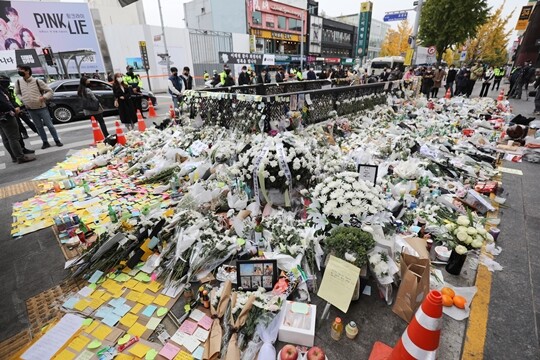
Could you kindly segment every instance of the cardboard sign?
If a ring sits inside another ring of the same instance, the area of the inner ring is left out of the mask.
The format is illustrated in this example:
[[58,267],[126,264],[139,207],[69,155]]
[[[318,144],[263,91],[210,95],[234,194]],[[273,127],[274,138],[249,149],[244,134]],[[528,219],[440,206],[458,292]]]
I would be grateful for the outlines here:
[[355,287],[360,275],[360,269],[348,262],[331,255],[326,268],[319,291],[317,295],[342,311],[346,313],[348,311]]

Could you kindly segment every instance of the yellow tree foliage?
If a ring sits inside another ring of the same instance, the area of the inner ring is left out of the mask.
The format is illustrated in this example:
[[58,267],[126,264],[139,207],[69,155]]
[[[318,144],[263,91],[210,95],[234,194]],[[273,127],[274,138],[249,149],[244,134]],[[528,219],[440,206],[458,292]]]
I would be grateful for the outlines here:
[[447,49],[443,55],[442,58],[448,65],[450,65],[454,62],[455,52],[451,49]]
[[399,56],[407,52],[409,47],[408,40],[412,33],[412,28],[406,19],[398,24],[397,30],[391,29],[387,31],[385,38],[381,46],[380,56]]
[[467,48],[467,61],[471,62],[473,61],[480,60],[494,66],[499,66],[506,63],[508,55],[507,50],[507,46],[511,31],[505,31],[505,27],[512,16],[514,12],[503,18],[502,13],[505,2],[491,15],[486,23],[479,28],[475,38],[469,40]]

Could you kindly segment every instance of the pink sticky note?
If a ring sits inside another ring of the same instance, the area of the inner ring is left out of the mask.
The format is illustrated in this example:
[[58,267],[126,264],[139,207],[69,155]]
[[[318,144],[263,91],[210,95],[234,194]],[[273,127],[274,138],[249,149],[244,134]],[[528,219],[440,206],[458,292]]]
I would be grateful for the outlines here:
[[205,330],[209,330],[212,325],[213,321],[210,317],[205,315],[200,321],[199,319],[198,325],[205,329]]
[[176,346],[169,342],[160,350],[159,355],[160,355],[170,360],[171,360],[177,355],[180,350],[180,348]]
[[183,322],[179,329],[180,331],[185,333],[189,335],[192,335],[196,330],[198,326],[197,323],[187,320]]

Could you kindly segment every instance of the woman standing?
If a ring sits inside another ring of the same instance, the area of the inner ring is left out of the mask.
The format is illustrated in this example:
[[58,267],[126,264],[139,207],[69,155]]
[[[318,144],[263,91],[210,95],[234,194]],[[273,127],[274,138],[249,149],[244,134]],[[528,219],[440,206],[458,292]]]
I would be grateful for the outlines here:
[[439,89],[442,85],[442,81],[443,81],[446,75],[446,73],[442,68],[440,65],[439,67],[435,72],[433,80],[434,82],[433,86],[431,90],[431,97],[433,98],[437,98]]
[[489,67],[489,69],[484,73],[483,77],[482,88],[481,87],[480,97],[487,97],[488,95],[489,88],[491,84],[491,82],[494,77],[494,72],[493,67]]
[[430,99],[430,95],[434,82],[433,77],[434,79],[434,73],[432,70],[431,66],[428,66],[428,67],[422,76],[422,81],[421,92],[426,96],[428,100]]
[[85,116],[94,116],[99,125],[104,136],[108,138],[109,134],[103,116],[103,109],[99,101],[89,87],[90,85],[90,80],[87,76],[83,76],[80,81],[79,87],[77,93],[82,102],[83,111]]
[[123,81],[123,77],[121,73],[116,73],[114,77],[113,87],[113,91],[115,98],[115,105],[119,111],[119,116],[121,121],[126,127],[128,131],[134,129],[134,125],[137,121],[137,119],[134,105],[131,98],[131,90],[129,86]]

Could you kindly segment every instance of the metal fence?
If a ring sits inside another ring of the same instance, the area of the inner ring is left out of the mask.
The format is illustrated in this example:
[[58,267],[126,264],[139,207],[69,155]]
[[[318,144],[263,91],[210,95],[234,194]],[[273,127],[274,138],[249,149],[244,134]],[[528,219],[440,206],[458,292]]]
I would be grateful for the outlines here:
[[195,86],[204,86],[204,81],[201,77],[205,70],[211,74],[214,69],[218,70],[222,69],[223,65],[219,63],[219,52],[222,51],[228,52],[232,51],[233,47],[232,33],[203,30],[189,29],[189,35],[192,53],[193,67],[191,73],[197,75],[195,78]]
[[339,82],[335,80],[316,80],[294,81],[278,83],[259,84],[224,87],[208,88],[201,91],[248,94],[265,95],[270,95],[305,91],[314,90],[331,87],[349,86],[350,82],[343,79],[339,79]]
[[[186,102],[190,109],[190,118],[200,117],[207,124],[214,124],[247,132],[259,131],[263,127],[265,132],[269,130],[271,122],[276,121],[278,122],[291,111],[301,111],[304,125],[314,124],[328,119],[333,116],[334,110],[339,116],[365,110],[386,102],[389,89],[399,89],[401,82],[388,82],[362,85],[337,87],[321,89],[296,91],[271,95],[263,95],[232,91],[228,93],[211,91],[193,91],[186,93]],[[266,84],[265,89],[276,88]],[[308,82],[297,82],[302,85]]]

